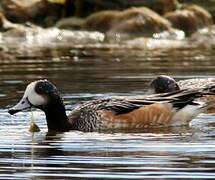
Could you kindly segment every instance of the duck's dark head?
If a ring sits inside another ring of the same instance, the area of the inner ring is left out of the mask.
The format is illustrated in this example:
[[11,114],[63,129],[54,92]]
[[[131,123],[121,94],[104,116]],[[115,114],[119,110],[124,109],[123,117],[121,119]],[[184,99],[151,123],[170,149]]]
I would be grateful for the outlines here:
[[9,109],[9,111],[7,111],[11,114],[14,114],[20,111],[31,108],[31,107],[35,107],[40,109],[43,110],[48,106],[51,101],[59,100],[60,98],[59,93],[57,89],[52,83],[47,80],[40,80],[32,82],[26,87],[26,89],[22,98],[18,103],[18,104]]
[[180,90],[180,89],[176,81],[172,78],[168,76],[164,75],[161,75],[157,77],[153,80],[152,81],[150,85],[150,86],[154,92],[155,93],[165,93],[174,91],[179,90]]

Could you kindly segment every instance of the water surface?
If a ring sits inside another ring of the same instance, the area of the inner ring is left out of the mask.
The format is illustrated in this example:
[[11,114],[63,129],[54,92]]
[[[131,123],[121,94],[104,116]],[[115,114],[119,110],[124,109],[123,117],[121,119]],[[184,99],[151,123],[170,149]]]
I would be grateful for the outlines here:
[[165,49],[148,49],[128,46],[95,44],[40,47],[30,47],[26,45],[21,47],[12,44],[9,49],[1,49],[0,72],[0,157],[0,179],[85,179],[133,179],[154,178],[165,179],[170,178],[183,179],[215,179],[215,116],[203,114],[193,120],[190,127],[153,129],[134,132],[120,132],[86,133],[75,131],[52,135],[47,134],[47,129],[44,115],[40,110],[33,109],[37,124],[41,127],[41,132],[33,134],[28,131],[30,120],[30,112],[22,112],[13,117],[7,113],[7,108],[15,104],[22,95],[27,84],[35,79],[46,78],[54,82],[61,92],[68,112],[79,102],[116,95],[134,95],[147,93],[148,85],[152,78],[160,74],[166,74],[171,75],[178,79],[215,77],[215,52],[213,48],[200,47]]

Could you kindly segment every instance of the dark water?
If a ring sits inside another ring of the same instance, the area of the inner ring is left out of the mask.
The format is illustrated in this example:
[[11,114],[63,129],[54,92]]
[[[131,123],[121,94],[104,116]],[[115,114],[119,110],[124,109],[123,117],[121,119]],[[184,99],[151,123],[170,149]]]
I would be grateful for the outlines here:
[[0,179],[88,179],[141,179],[145,178],[172,179],[215,179],[215,116],[202,114],[192,122],[191,127],[172,129],[162,129],[144,130],[140,132],[84,133],[75,131],[54,135],[48,135],[44,114],[37,110],[33,110],[37,124],[41,127],[41,132],[33,134],[28,131],[30,119],[30,112],[19,113],[15,116],[10,116],[7,112],[7,108],[15,104],[22,95],[26,85],[31,81],[42,78],[47,78],[54,82],[60,90],[64,99],[68,113],[75,103],[114,95],[125,95],[146,94],[150,80],[157,75],[162,74],[172,75],[178,79],[215,77],[215,52],[213,48],[203,48],[153,49],[134,48],[123,46],[109,46],[93,44],[92,45],[70,46],[64,47],[60,46],[42,47],[28,47],[28,45],[17,47],[12,45],[7,49],[2,49],[1,53],[0,68],[0,173]]

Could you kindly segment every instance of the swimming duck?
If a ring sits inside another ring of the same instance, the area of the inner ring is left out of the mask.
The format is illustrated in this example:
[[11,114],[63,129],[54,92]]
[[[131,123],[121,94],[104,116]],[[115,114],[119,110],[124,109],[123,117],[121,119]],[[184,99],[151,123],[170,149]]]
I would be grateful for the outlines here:
[[[151,81],[150,86],[153,94],[154,93],[166,93],[180,90],[181,89],[191,89],[200,87],[202,88],[206,88],[215,85],[215,79],[211,78],[203,79],[193,79],[181,80],[177,82],[171,77],[164,75],[160,75]],[[206,95],[204,96],[199,98],[198,100],[208,103],[207,102],[214,100],[215,100],[215,96]],[[210,113],[215,113],[215,107],[211,107],[205,112]]]
[[47,80],[39,80],[30,83],[27,87],[21,100],[14,107],[10,108],[8,112],[12,115],[20,111],[34,107],[41,109],[45,113],[48,129],[50,131],[55,131],[60,132],[72,130],[78,130],[86,132],[106,130],[109,129],[141,129],[156,126],[165,126],[186,125],[196,116],[215,104],[215,101],[201,104],[193,102],[198,97],[204,96],[209,93],[208,90],[201,89],[187,90],[181,90],[168,93],[145,96],[117,97],[96,100],[88,101],[77,107],[67,116],[63,102],[59,92],[54,84]]
[[165,93],[175,91],[180,89],[179,86],[176,81],[172,78],[168,76],[164,75],[161,75],[157,77],[151,81],[150,86],[151,89],[149,90],[152,90],[152,93]]

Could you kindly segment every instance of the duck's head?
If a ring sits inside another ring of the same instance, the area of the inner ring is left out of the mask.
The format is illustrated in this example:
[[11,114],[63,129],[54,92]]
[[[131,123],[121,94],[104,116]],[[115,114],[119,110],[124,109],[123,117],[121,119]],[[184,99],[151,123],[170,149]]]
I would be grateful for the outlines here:
[[37,81],[31,82],[27,87],[22,98],[18,103],[18,104],[9,109],[8,113],[9,112],[12,115],[20,111],[31,108],[31,107],[35,107],[40,109],[43,110],[47,107],[49,103],[55,99],[58,99],[59,101],[59,93],[57,89],[52,83],[47,80],[39,80]]
[[172,78],[168,76],[164,75],[161,75],[157,77],[153,80],[152,81],[150,85],[150,86],[154,92],[155,93],[165,93],[174,91],[179,90],[180,90],[180,89],[176,81]]

